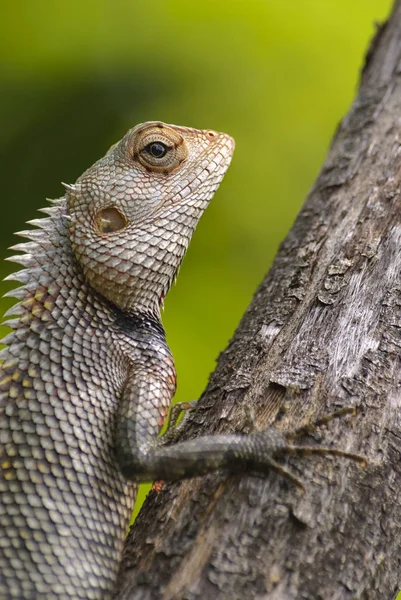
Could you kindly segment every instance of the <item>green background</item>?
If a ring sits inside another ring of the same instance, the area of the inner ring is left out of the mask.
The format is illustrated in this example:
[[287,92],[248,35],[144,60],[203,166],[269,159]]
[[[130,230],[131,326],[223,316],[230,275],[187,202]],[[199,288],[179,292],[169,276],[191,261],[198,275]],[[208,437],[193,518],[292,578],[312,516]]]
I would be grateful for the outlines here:
[[[20,0],[13,3],[2,1],[0,29],[0,163],[1,183],[0,256],[7,256],[7,247],[14,242],[12,231],[23,229],[25,220],[36,217],[35,210],[45,204],[45,197],[59,197],[63,192],[60,181],[72,182],[135,123],[151,120],[226,131],[236,139],[237,147],[231,169],[198,228],[178,281],[167,300],[164,321],[178,368],[178,401],[199,398],[220,351],[225,347],[295,217],[321,165],[335,128],[352,103],[367,45],[374,32],[374,21],[382,21],[390,11],[391,0],[67,0]],[[13,267],[2,263],[0,275],[5,276]],[[1,312],[10,304],[2,301]],[[12,286],[2,284],[3,293]]]

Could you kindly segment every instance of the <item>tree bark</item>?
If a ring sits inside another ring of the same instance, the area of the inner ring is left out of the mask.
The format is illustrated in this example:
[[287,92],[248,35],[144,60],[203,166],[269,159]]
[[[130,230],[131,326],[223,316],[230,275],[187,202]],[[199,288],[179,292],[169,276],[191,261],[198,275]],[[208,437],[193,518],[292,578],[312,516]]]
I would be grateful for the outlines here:
[[220,473],[163,487],[161,492],[152,491],[129,535],[116,599],[246,599],[291,600],[394,599],[401,584],[401,203],[401,0],[397,1],[390,20],[379,29],[367,55],[358,97],[337,131],[324,166],[293,227],[280,248],[272,268],[261,285],[227,349],[221,355],[217,367],[184,434],[186,438],[212,432],[247,431],[246,406],[254,407],[258,429],[273,426],[290,430],[346,406],[357,406],[357,415],[337,419],[303,438],[302,443],[339,447],[368,457],[366,470],[349,460],[319,457],[293,458],[283,462],[305,482],[305,494],[274,472],[262,479],[247,474],[230,478]]

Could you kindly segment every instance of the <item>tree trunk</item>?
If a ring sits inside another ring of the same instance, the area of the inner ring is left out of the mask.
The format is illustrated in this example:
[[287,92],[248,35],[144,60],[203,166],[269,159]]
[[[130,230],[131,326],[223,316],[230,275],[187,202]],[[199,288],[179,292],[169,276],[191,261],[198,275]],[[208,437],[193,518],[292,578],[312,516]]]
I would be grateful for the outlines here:
[[237,599],[260,598],[272,600],[339,599],[393,600],[401,583],[401,410],[401,194],[401,0],[397,1],[389,22],[379,30],[368,54],[357,99],[338,130],[324,166],[297,219],[219,363],[185,432],[185,438],[212,432],[247,431],[246,406],[253,406],[258,427],[295,428],[343,407],[357,406],[357,415],[337,419],[305,436],[300,443],[333,446],[367,456],[366,470],[349,460],[319,457],[291,458],[284,463],[305,482],[305,493],[274,472],[261,479],[248,474],[229,478],[220,473],[163,487],[162,491],[152,492],[128,537],[117,599]]

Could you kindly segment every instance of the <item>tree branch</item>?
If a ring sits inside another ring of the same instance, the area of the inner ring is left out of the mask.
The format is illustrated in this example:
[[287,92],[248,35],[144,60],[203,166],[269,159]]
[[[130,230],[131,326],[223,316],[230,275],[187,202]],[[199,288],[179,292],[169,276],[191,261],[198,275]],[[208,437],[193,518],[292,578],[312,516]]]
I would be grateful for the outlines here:
[[396,596],[400,570],[401,504],[401,212],[401,0],[396,2],[391,18],[376,37],[367,58],[357,99],[339,128],[321,172],[300,213],[227,349],[223,354],[184,436],[246,430],[246,407],[253,406],[259,427],[294,428],[344,406],[358,406],[358,415],[331,422],[303,441],[308,445],[318,442],[366,455],[369,463],[365,470],[344,459],[314,458],[291,458],[287,464],[305,482],[305,495],[274,472],[264,479],[245,475],[231,478],[218,474],[166,486],[161,492],[152,492],[128,538],[117,599],[184,598],[346,599],[388,600]]

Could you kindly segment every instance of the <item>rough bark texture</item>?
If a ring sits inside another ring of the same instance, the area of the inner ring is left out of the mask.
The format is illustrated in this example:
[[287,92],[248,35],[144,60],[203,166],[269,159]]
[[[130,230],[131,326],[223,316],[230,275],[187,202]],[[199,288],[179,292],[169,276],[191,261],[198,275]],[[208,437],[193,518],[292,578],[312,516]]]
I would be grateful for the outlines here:
[[221,473],[164,487],[161,492],[152,492],[129,535],[117,599],[147,599],[262,598],[271,600],[330,599],[393,600],[401,583],[401,409],[401,112],[401,4],[399,0],[388,23],[379,30],[368,55],[357,100],[339,128],[320,175],[270,271],[259,288],[234,337],[223,354],[185,434],[187,438],[207,432],[246,431],[246,406],[254,406],[258,427],[292,428],[344,406],[358,406],[357,416],[337,420],[305,437],[305,444],[323,443],[363,454],[369,459],[366,470],[347,460],[322,458],[293,458],[286,463],[305,481],[306,494],[274,473],[263,479],[247,475],[228,478]]

